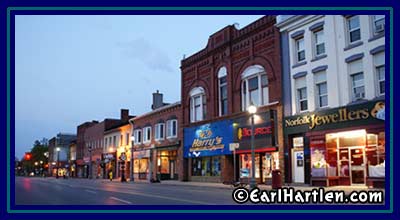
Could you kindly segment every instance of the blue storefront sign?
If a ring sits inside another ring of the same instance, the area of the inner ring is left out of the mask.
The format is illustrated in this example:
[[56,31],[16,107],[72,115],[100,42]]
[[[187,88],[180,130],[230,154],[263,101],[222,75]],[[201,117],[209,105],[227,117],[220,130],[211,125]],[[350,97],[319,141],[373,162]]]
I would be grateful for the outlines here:
[[184,128],[184,157],[186,158],[195,157],[212,156],[230,154],[232,153],[229,149],[229,144],[233,142],[233,123],[230,119],[221,121],[210,123],[199,126],[187,128]]

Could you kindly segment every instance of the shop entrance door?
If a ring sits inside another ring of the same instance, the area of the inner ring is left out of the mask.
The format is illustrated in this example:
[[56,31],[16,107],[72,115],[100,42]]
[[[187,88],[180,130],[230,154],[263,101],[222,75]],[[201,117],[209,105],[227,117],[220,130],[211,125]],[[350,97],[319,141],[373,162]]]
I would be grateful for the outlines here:
[[350,171],[351,184],[354,185],[365,185],[366,183],[366,175],[365,156],[365,152],[364,147],[349,147],[349,157],[351,162],[350,163]]
[[303,148],[295,148],[293,149],[292,150],[292,165],[293,169],[292,172],[293,183],[304,183],[304,152]]

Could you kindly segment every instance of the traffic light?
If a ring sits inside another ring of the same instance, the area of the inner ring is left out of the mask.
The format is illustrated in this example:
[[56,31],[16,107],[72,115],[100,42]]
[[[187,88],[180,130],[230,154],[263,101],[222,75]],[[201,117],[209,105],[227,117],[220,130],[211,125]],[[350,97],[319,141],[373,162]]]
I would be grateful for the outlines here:
[[31,153],[25,153],[25,158],[26,160],[30,160],[32,157]]

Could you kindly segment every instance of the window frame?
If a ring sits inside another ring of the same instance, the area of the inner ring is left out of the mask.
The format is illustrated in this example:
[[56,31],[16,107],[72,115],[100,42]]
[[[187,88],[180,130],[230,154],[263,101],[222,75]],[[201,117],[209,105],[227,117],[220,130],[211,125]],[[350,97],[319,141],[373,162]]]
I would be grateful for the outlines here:
[[[167,132],[166,133],[166,138],[168,139],[177,138],[178,132],[178,126],[177,119],[170,119],[172,120],[167,120],[166,125]],[[175,136],[172,131],[173,131],[173,126],[174,122],[176,126],[175,127]],[[171,131],[171,135],[168,134],[168,131]]]
[[[205,120],[206,118],[206,110],[207,106],[206,101],[205,90],[201,87],[195,87],[197,88],[193,88],[189,94],[190,98],[190,107],[189,112],[190,122],[193,123]],[[199,107],[199,115],[202,117],[198,118],[197,119],[196,109],[196,107]],[[196,98],[199,98],[199,105],[195,105]]]
[[135,129],[134,132],[134,138],[135,136],[134,144],[141,144],[143,139],[142,140],[142,136],[143,132],[142,129]]
[[[377,81],[377,87],[378,85],[377,92],[378,96],[382,96],[386,94],[385,93],[386,88],[384,88],[384,92],[382,94],[381,89],[381,83],[383,82],[385,84],[385,64],[376,66],[375,65],[375,69]],[[379,69],[383,69],[382,68],[384,69],[383,72],[383,79],[380,78],[380,74],[381,72],[377,70]]]
[[[158,123],[153,127],[155,128],[154,139],[157,141],[165,140],[165,123],[161,122],[163,123]],[[161,136],[162,133],[162,138]],[[162,131],[161,129],[162,127]]]
[[[357,15],[349,17],[346,18],[346,25],[347,37],[348,45],[351,45],[361,41],[362,38],[361,33],[361,21],[359,16]],[[358,28],[350,29],[350,21],[353,19],[358,19]],[[354,41],[351,41],[351,33],[355,31],[359,31],[359,39]]]
[[[247,107],[249,106],[251,102],[250,93],[253,91],[258,91],[258,103],[252,103],[254,104],[258,107],[264,106],[270,104],[269,89],[269,84],[268,75],[263,67],[258,65],[254,65],[247,68],[258,68],[254,71],[248,70],[252,73],[246,75],[246,70],[242,73],[241,92],[241,107],[242,111],[247,111]],[[249,80],[253,79],[257,77],[257,89],[253,89],[251,91],[249,85]],[[265,75],[266,77],[266,83],[264,86],[262,82],[262,77]],[[267,97],[264,96],[264,88],[268,89],[267,90]]]
[[[145,144],[149,143],[151,142],[152,128],[151,126],[147,126],[143,128],[143,138],[142,143]],[[147,133],[150,132],[150,134]]]
[[[385,32],[385,15],[373,15],[371,16],[372,30],[372,35],[375,36],[379,35]],[[383,22],[383,29],[379,31],[378,32],[376,27],[377,27],[376,23],[382,20]],[[383,18],[376,19],[377,16],[383,16]]]
[[[322,56],[326,54],[325,39],[325,32],[323,28],[320,28],[320,29],[313,31],[313,36],[314,46],[313,44],[314,52],[314,58],[316,58]],[[317,38],[318,33],[321,33],[322,31],[322,39],[323,37],[322,43],[318,43],[318,36]],[[321,45],[323,46],[323,53],[319,54],[318,53],[318,46]]]
[[[297,88],[296,87],[296,91],[297,95],[296,95],[298,110],[300,112],[304,112],[308,111],[308,101],[307,86],[303,86],[305,87]],[[307,108],[304,110],[301,109],[301,103],[305,101],[306,103]],[[302,98],[300,97],[302,93],[301,91],[304,89],[305,90],[304,95],[305,93],[305,97],[304,99],[300,99]]]
[[[351,92],[352,101],[355,101],[366,98],[365,97],[365,78],[364,73],[362,70],[361,72],[351,73],[350,76],[351,80],[351,84],[352,94]],[[360,86],[355,86],[354,79],[356,75],[362,75],[362,80],[356,80],[358,81],[362,81],[362,85]],[[356,98],[358,97],[354,96],[356,95],[355,90],[356,88],[360,88],[363,87],[363,97]]]
[[[306,60],[305,42],[305,40],[303,34],[302,36],[300,36],[294,39],[295,58],[296,63],[300,63]],[[300,56],[299,55],[300,53],[304,53],[304,58],[301,60],[299,60]],[[300,44],[297,42],[299,42],[302,41],[303,48],[301,51],[299,48]]]

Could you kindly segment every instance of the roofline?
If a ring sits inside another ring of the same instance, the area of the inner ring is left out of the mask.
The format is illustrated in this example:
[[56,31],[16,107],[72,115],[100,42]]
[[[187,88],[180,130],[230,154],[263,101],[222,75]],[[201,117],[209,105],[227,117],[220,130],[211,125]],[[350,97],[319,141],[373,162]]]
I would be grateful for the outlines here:
[[145,113],[142,115],[136,116],[136,117],[129,120],[129,124],[130,123],[138,119],[145,118],[143,117],[149,116],[158,112],[181,105],[181,101],[180,101],[167,105],[161,107],[152,111]]

